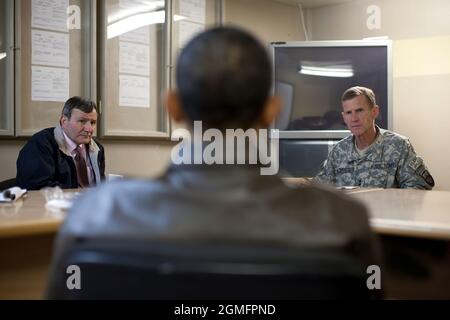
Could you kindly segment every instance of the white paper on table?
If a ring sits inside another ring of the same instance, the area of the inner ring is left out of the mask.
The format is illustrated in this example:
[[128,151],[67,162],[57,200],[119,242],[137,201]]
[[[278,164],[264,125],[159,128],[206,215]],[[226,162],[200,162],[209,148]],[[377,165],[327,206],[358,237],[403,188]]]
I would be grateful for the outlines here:
[[59,31],[68,31],[67,26],[67,9],[69,5],[69,0],[32,0],[32,11],[31,28],[39,28],[52,30]]
[[149,92],[150,88],[150,82],[148,77],[143,77],[124,75],[119,75],[119,105],[123,107],[133,107],[150,108],[150,96]]
[[184,17],[191,21],[197,22],[198,23],[205,24],[205,17],[206,13],[205,6],[205,0],[179,0],[179,15]]
[[178,35],[178,39],[179,47],[180,49],[184,47],[187,43],[190,40],[197,34],[203,31],[204,31],[205,27],[204,25],[187,21],[179,21],[178,24],[179,30]]
[[131,74],[149,76],[150,61],[149,46],[147,45],[138,44],[120,41],[119,46],[119,73],[127,73]]
[[69,67],[69,35],[70,34],[37,30],[32,30],[32,64],[37,64],[49,66],[65,67]]
[[120,41],[137,42],[135,43],[149,44],[150,42],[149,36],[150,34],[148,25],[123,34],[119,37]]
[[69,97],[69,69],[48,67],[32,66],[32,80],[31,78],[32,86],[32,101],[42,101],[65,102]]

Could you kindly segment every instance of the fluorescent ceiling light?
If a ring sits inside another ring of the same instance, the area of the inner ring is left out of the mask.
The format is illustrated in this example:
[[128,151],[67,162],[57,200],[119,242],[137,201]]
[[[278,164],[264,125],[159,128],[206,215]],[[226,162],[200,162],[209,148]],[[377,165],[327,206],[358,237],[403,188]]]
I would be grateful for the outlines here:
[[301,74],[317,76],[332,77],[340,77],[344,78],[349,77],[353,77],[354,73],[353,68],[351,64],[347,62],[317,62],[303,61],[300,68],[299,73]]
[[6,52],[0,52],[0,60],[4,59],[4,57],[5,59],[7,55]]
[[354,75],[353,71],[348,69],[334,69],[320,68],[302,67],[300,71],[301,74],[318,76],[331,77],[353,77]]
[[[137,14],[118,21],[111,24],[107,27],[107,39],[111,39],[120,35],[148,25],[155,24],[161,24],[165,22],[165,10],[160,11],[152,12]],[[186,19],[184,16],[174,15],[174,21]]]

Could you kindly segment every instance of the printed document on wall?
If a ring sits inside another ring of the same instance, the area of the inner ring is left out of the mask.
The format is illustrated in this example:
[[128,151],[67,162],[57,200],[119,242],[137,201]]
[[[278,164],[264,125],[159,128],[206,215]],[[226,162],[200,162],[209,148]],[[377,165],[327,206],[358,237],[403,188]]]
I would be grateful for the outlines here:
[[187,21],[179,21],[178,24],[179,30],[178,35],[178,39],[179,47],[180,49],[184,47],[187,43],[190,40],[196,35],[201,32],[204,31],[205,27],[204,25]]
[[135,43],[149,44],[150,40],[149,36],[150,34],[148,25],[144,27],[140,28],[125,33],[120,36],[120,41],[137,42]]
[[205,24],[205,17],[206,13],[205,6],[205,0],[179,0],[179,15],[184,17],[191,21],[193,21],[201,24]]
[[150,88],[150,81],[148,77],[144,77],[124,75],[119,75],[119,105],[123,107],[131,107],[150,108],[150,96],[149,92]]
[[64,102],[69,98],[69,69],[61,68],[44,67],[36,66],[32,66],[32,80],[31,78],[32,86],[32,101],[41,101]]
[[149,46],[147,45],[138,44],[120,41],[119,48],[119,73],[127,73],[131,74],[149,76],[150,60]]
[[32,0],[32,12],[31,27],[58,31],[62,31],[67,32],[67,20],[68,16],[67,13],[67,9],[69,5],[69,0]]
[[37,30],[32,30],[32,64],[36,64],[50,66],[69,67],[69,35],[70,34]]

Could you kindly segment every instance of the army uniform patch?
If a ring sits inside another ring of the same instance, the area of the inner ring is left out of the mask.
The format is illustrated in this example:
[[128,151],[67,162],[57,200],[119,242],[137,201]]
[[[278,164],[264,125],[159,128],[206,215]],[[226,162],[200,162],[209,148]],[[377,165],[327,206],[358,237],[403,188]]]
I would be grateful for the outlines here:
[[421,176],[431,187],[434,187],[435,183],[433,178],[429,172],[428,170],[424,170],[424,171]]
[[418,169],[422,164],[422,160],[419,158],[415,158],[415,159],[411,161],[408,165],[415,171],[419,170]]
[[[416,168],[415,173],[423,179],[424,179],[425,182],[432,187],[434,187],[435,183],[433,178],[429,172],[426,168],[424,164],[421,164],[420,166]],[[411,164],[410,167],[412,167]]]

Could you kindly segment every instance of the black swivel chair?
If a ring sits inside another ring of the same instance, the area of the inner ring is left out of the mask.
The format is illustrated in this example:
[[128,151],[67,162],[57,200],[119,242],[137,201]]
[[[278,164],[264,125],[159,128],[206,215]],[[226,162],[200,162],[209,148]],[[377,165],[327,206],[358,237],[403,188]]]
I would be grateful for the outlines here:
[[[336,251],[322,250],[303,250],[290,248],[251,246],[220,246],[160,244],[152,245],[121,242],[115,245],[110,241],[107,243],[75,246],[53,265],[47,295],[49,299],[198,299],[206,300],[221,299],[365,299],[378,298],[366,288],[366,275],[364,270],[350,258]],[[69,276],[66,272],[69,265],[77,265],[81,272],[81,289],[68,290],[66,283]]]

